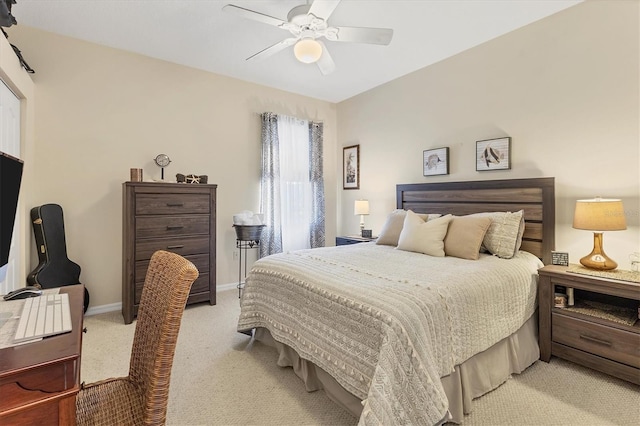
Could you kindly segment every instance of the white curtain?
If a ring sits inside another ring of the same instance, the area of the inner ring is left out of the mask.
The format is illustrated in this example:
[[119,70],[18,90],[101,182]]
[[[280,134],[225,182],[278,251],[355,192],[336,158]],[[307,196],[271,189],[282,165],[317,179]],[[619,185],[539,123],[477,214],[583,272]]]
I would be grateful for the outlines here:
[[312,195],[312,186],[310,180],[310,162],[309,121],[280,115],[277,122],[277,129],[280,148],[280,187],[282,250],[287,251],[310,248],[310,229],[313,218]]

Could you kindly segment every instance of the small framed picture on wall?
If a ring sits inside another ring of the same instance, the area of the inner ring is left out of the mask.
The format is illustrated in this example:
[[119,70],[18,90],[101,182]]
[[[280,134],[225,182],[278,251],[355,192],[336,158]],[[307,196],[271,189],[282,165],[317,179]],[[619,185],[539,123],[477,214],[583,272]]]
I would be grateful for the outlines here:
[[507,170],[511,168],[510,160],[511,142],[511,137],[503,137],[494,139],[482,140],[476,142],[476,171],[503,170]]
[[359,145],[354,145],[343,148],[343,189],[359,189],[360,185],[360,172]]
[[423,176],[445,175],[449,174],[449,147],[444,147],[442,148],[432,149],[423,151]]

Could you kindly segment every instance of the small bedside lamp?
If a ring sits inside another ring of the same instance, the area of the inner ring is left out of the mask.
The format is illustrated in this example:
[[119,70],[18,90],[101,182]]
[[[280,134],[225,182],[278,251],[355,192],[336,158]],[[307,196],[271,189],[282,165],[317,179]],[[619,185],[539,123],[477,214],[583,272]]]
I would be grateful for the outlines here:
[[592,252],[580,260],[580,263],[587,268],[599,270],[612,270],[617,267],[617,263],[611,259],[604,253],[603,246],[603,231],[626,230],[626,224],[623,205],[621,200],[617,199],[604,199],[597,196],[595,199],[577,200],[576,205],[573,224],[573,228],[594,231],[594,246]]
[[362,235],[362,229],[363,231],[365,225],[364,222],[364,215],[368,215],[369,213],[369,204],[368,200],[356,200],[354,206],[354,215],[360,215],[360,235]]

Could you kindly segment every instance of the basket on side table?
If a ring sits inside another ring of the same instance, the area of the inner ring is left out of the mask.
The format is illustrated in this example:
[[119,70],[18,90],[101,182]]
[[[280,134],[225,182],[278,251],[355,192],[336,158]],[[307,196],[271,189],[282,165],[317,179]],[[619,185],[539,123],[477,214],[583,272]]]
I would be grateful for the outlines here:
[[244,252],[244,276],[246,279],[247,271],[247,250],[259,247],[262,232],[266,225],[238,225],[234,224],[233,226],[236,232],[236,246],[239,250],[239,278],[237,286],[239,294],[239,299],[241,296],[241,292],[244,285],[242,270],[243,250]]

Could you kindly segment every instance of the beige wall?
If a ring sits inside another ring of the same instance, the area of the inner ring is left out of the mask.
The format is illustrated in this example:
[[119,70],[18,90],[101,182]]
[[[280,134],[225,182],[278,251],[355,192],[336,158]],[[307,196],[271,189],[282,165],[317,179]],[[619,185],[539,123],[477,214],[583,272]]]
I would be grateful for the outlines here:
[[[629,253],[640,251],[640,217],[639,1],[596,1],[584,3],[338,104],[338,159],[344,146],[361,144],[361,190],[341,192],[338,224],[339,234],[357,233],[359,218],[353,215],[353,200],[361,198],[370,200],[371,215],[366,218],[367,227],[378,233],[386,216],[395,206],[395,184],[402,183],[496,179],[554,176],[556,180],[556,249],[569,252],[572,263],[587,254],[593,246],[593,233],[572,229],[575,199],[600,196],[623,198],[629,230],[605,233],[604,244],[607,253],[626,269],[630,268]],[[512,136],[512,169],[508,171],[475,172],[475,141],[502,136]],[[422,177],[422,150],[450,146],[451,166],[449,176]]]
[[[336,169],[336,112],[333,104],[73,39],[18,25],[9,29],[10,38],[22,51],[31,67],[37,71],[33,76],[37,95],[35,142],[37,153],[32,164],[36,171],[37,185],[30,189],[30,206],[51,203],[60,204],[64,209],[68,257],[82,266],[81,280],[90,290],[92,307],[121,302],[121,264],[122,182],[128,180],[130,167],[143,167],[145,178],[160,178],[160,171],[152,160],[158,153],[166,153],[173,161],[164,173],[175,180],[175,173],[207,174],[210,182],[218,184],[218,205],[217,280],[219,285],[238,282],[238,265],[232,254],[235,249],[235,233],[232,228],[232,215],[243,210],[258,211],[260,163],[260,112],[270,111],[321,121],[325,123],[325,170]],[[326,178],[327,237],[330,242],[335,236],[336,180],[330,172]],[[31,256],[32,268],[38,262],[34,251]]]

